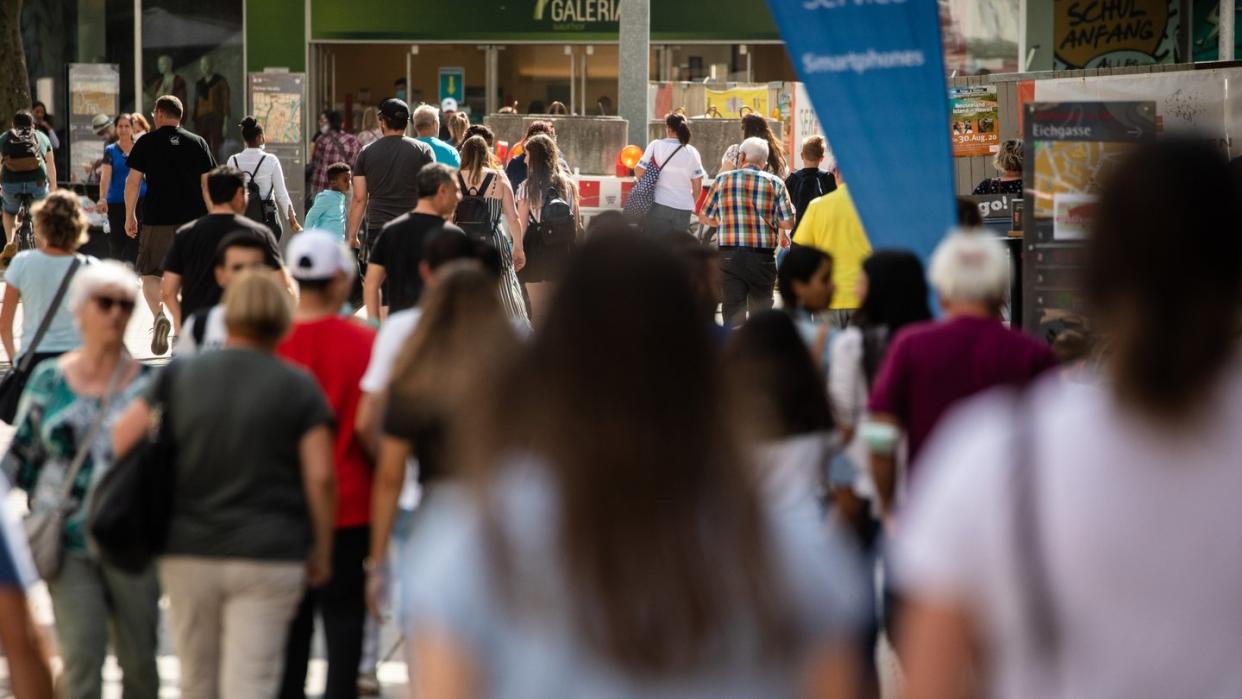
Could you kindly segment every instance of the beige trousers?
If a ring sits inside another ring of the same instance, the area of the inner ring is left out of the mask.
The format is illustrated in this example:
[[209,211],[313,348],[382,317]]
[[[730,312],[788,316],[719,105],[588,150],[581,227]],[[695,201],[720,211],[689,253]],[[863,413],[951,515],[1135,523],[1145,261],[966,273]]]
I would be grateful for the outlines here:
[[288,629],[305,590],[305,566],[299,562],[272,562],[256,560],[166,556],[158,562],[161,584],[170,601],[170,626],[181,667],[181,696],[185,699],[270,699],[278,693],[282,677]]

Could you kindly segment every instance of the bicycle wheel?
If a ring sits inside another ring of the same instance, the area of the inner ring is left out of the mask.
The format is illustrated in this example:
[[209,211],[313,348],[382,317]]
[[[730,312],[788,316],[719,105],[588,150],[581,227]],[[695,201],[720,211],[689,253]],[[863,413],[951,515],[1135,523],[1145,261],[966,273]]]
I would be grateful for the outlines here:
[[33,227],[30,215],[30,210],[29,201],[23,198],[17,216],[21,220],[16,235],[16,241],[19,251],[34,249]]

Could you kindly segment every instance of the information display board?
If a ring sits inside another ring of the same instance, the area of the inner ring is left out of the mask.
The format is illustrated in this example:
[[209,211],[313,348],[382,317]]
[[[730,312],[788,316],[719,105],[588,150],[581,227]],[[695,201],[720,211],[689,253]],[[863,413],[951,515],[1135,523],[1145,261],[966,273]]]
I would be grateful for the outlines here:
[[1086,315],[1080,284],[1084,238],[1090,226],[1099,188],[1109,173],[1135,144],[1156,139],[1156,103],[1149,102],[1082,102],[1034,103],[1026,105],[1024,122],[1027,153],[1025,168],[1023,283],[1023,326],[1027,331],[1050,340],[1067,324],[1086,325]]
[[120,77],[118,64],[84,64],[74,63],[68,65],[69,113],[67,129],[69,144],[69,172],[60,174],[59,179],[74,183],[91,183],[99,181],[98,163],[102,162],[103,150],[107,143],[105,136],[98,135],[92,124],[96,117],[101,115],[111,120],[117,115],[119,108]]
[[305,183],[304,179],[305,155],[305,74],[269,71],[248,74],[248,99],[249,111],[263,127],[266,140],[266,151],[276,156],[281,162],[289,194],[300,219],[305,216]]

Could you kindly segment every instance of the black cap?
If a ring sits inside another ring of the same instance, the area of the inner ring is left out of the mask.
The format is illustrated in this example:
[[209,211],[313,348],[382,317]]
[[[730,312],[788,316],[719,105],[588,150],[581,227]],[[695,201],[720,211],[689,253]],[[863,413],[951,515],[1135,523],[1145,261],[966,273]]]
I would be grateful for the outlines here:
[[381,102],[378,108],[379,113],[390,120],[397,121],[408,121],[410,117],[410,113],[408,105],[404,101],[394,98],[389,98]]

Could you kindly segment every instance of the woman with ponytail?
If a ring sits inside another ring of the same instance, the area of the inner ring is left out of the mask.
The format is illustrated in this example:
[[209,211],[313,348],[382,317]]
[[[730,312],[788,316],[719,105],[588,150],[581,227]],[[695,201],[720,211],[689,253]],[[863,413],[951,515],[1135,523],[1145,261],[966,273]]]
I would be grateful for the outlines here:
[[[269,227],[278,241],[283,235],[282,218],[286,221],[290,230],[296,232],[301,230],[285,181],[282,164],[277,157],[264,151],[266,143],[263,126],[252,116],[246,116],[239,125],[246,147],[243,151],[229,158],[227,164],[245,173],[247,183],[252,182],[258,187],[263,207],[247,208],[247,215]],[[263,212],[260,220],[258,210]]]
[[702,186],[704,172],[699,152],[690,144],[691,134],[686,116],[672,112],[665,118],[667,137],[650,142],[634,173],[638,179],[653,165],[659,167],[659,178],[656,186],[654,202],[645,220],[648,231],[654,233],[683,232],[688,230]]

